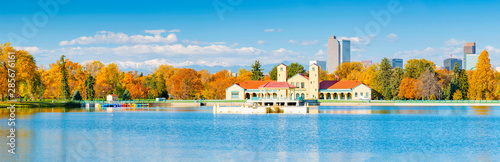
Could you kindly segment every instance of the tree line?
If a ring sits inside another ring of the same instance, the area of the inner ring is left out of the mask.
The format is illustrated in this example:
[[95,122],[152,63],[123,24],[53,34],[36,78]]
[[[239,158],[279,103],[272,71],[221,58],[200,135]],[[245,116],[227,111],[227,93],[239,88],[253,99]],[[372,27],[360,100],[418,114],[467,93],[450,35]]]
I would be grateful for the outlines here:
[[[105,64],[96,60],[82,64],[69,60],[63,55],[48,67],[37,66],[35,58],[25,50],[16,50],[8,43],[0,45],[0,76],[5,78],[0,80],[0,92],[2,100],[10,98],[7,93],[8,52],[16,52],[16,96],[29,100],[56,99],[67,100],[71,99],[82,100],[89,100],[102,99],[109,94],[115,94],[124,99],[153,99],[159,97],[170,99],[225,99],[225,89],[234,84],[247,80],[276,80],[276,66],[270,69],[265,76],[260,61],[256,60],[251,66],[250,70],[243,68],[239,70],[235,77],[230,71],[224,70],[215,73],[211,73],[206,70],[197,71],[189,68],[179,68],[168,65],[161,65],[148,74],[145,75],[136,71],[123,71],[114,63]],[[387,100],[400,99],[453,99],[488,100],[497,99],[500,94],[500,74],[492,69],[487,51],[483,51],[480,55],[476,66],[476,70],[468,71],[461,69],[456,65],[452,72],[445,69],[437,69],[433,62],[425,59],[414,59],[408,60],[404,68],[392,68],[388,59],[384,58],[380,63],[366,66],[359,62],[351,62],[343,63],[332,73],[320,70],[320,80],[351,80],[358,80],[373,88],[373,99],[383,99]],[[288,78],[296,74],[303,74],[307,75],[308,71],[298,63],[292,63],[288,65]]]

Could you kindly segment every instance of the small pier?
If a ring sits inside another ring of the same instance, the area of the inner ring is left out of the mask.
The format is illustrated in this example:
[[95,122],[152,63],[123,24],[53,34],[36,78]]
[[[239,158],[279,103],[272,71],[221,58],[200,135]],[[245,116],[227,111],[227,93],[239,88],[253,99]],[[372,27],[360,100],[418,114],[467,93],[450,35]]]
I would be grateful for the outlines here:
[[229,107],[223,107],[217,104],[213,106],[213,113],[216,114],[221,113],[244,114],[262,114],[273,113],[296,114],[305,114],[310,113],[309,108],[309,102],[303,102],[299,100],[265,100],[259,99],[261,100],[248,100],[247,103],[241,106],[235,107],[227,106]]

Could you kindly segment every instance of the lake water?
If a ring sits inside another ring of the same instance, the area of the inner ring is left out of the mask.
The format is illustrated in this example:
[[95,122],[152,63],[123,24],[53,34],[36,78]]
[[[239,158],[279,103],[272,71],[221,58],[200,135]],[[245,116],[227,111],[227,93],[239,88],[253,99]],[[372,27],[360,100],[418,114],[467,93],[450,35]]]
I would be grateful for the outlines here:
[[338,107],[326,106],[319,108],[320,114],[304,114],[300,115],[284,114],[245,115],[239,114],[212,114],[212,107],[182,108],[155,108],[117,111],[111,112],[89,111],[85,109],[66,109],[56,108],[34,109],[17,109],[17,154],[13,156],[7,153],[7,121],[9,113],[4,109],[0,115],[1,144],[0,161],[178,161],[269,161],[274,160],[311,161],[493,161],[500,159],[500,107]]

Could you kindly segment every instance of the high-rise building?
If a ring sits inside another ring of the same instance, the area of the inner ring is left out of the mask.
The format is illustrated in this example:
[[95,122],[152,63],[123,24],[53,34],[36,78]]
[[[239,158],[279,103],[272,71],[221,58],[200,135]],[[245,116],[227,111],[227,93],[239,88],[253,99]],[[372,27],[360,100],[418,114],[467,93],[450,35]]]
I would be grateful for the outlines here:
[[350,40],[342,40],[341,43],[341,57],[342,63],[349,62],[350,62],[350,48],[351,48],[350,44]]
[[464,59],[462,68],[463,67],[467,69],[467,64],[466,66],[467,62],[467,54],[476,54],[476,43],[474,42],[466,42],[464,46],[464,55],[463,59]]
[[399,58],[393,58],[391,61],[391,65],[393,68],[400,67],[402,70],[403,68],[403,59]]
[[475,70],[476,68],[476,63],[477,65],[479,55],[475,54],[466,54],[465,59],[465,70]]
[[335,71],[338,66],[339,66],[341,57],[340,54],[339,42],[336,38],[336,36],[332,35],[328,40],[328,49],[327,62],[328,66],[327,67],[327,71],[331,72]]
[[364,67],[368,67],[372,65],[372,60],[362,60],[361,63],[362,63]]
[[321,70],[326,71],[327,65],[326,61],[314,60],[315,61],[311,61],[310,60],[309,65],[313,64],[313,63],[318,65],[321,69]]
[[445,59],[443,64],[445,69],[448,69],[446,70],[450,71],[454,70],[455,64],[458,63],[459,69],[462,69],[462,60],[457,58],[447,58],[449,59]]

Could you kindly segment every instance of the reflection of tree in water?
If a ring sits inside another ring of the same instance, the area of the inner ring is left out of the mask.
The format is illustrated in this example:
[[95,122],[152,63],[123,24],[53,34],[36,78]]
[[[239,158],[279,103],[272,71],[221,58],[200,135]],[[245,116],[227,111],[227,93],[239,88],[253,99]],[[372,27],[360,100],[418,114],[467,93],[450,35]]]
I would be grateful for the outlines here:
[[475,115],[490,115],[491,107],[487,106],[471,106],[471,108],[473,111]]

